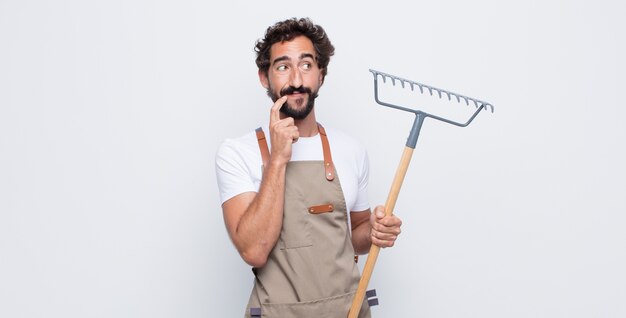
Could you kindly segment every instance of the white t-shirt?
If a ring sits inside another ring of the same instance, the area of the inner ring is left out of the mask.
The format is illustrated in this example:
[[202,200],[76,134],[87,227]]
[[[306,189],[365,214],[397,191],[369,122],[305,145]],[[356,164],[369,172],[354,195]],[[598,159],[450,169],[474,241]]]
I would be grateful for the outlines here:
[[[222,203],[235,196],[245,192],[258,192],[260,186],[262,174],[262,160],[255,131],[254,130],[242,136],[223,141],[217,151],[215,161],[217,180],[220,193],[220,198]],[[370,208],[368,200],[367,189],[369,173],[369,163],[367,153],[364,147],[354,139],[339,131],[325,127],[329,142],[333,161],[342,189],[346,203],[349,212],[363,211]],[[312,137],[300,137],[297,142],[292,145],[292,156],[290,161],[323,160],[323,152],[320,135],[318,134]],[[263,126],[268,146],[271,152],[271,144],[268,127]]]

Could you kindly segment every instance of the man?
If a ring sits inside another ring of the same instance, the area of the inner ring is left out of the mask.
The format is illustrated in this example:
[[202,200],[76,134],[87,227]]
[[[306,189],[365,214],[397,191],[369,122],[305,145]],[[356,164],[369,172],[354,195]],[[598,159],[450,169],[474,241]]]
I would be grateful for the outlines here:
[[[246,317],[304,317],[346,317],[360,277],[355,255],[367,253],[372,243],[382,247],[391,247],[400,233],[401,220],[395,216],[384,216],[384,208],[380,205],[371,214],[367,197],[368,167],[367,155],[363,147],[349,137],[336,130],[326,129],[317,123],[315,112],[315,99],[327,73],[327,66],[334,49],[323,28],[307,19],[292,18],[275,24],[267,29],[265,37],[256,43],[258,74],[261,83],[273,101],[268,124],[239,138],[226,140],[219,148],[216,157],[216,167],[225,224],[231,239],[244,261],[253,267],[255,282],[246,311]],[[369,309],[365,301],[359,317],[370,317]]]

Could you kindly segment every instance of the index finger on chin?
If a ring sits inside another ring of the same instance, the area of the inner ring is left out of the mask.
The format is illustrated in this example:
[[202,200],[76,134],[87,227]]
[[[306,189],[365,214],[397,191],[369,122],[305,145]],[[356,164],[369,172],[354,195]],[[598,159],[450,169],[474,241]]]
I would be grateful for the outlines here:
[[271,108],[270,113],[270,125],[280,120],[279,110],[287,100],[287,96],[285,95],[277,100],[273,105]]

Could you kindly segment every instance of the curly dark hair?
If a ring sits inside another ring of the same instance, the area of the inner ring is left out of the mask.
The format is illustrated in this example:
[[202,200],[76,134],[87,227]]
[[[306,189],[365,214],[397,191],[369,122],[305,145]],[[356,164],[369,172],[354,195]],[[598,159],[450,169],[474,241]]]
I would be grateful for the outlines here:
[[257,41],[255,45],[255,51],[257,55],[256,60],[257,67],[267,75],[270,64],[270,49],[273,44],[280,42],[289,41],[301,35],[305,36],[311,40],[317,54],[316,60],[324,78],[327,73],[327,67],[331,56],[334,55],[334,47],[331,43],[326,33],[322,27],[313,23],[309,18],[292,18],[277,23],[267,28],[264,38]]

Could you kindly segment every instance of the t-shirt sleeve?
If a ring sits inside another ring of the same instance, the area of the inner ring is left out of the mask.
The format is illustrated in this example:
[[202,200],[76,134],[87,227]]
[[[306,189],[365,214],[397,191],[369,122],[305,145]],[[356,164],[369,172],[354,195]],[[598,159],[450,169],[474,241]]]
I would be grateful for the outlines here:
[[227,138],[218,148],[215,158],[216,177],[220,194],[220,198],[222,204],[229,199],[239,194],[246,192],[256,192],[257,190],[252,179],[250,169],[245,160],[242,154],[238,151],[234,141]]
[[363,211],[369,209],[370,207],[368,196],[369,167],[369,160],[367,152],[364,148],[360,147],[360,151],[358,152],[357,161],[358,167],[357,171],[358,175],[358,185],[355,203],[352,210],[355,211]]

